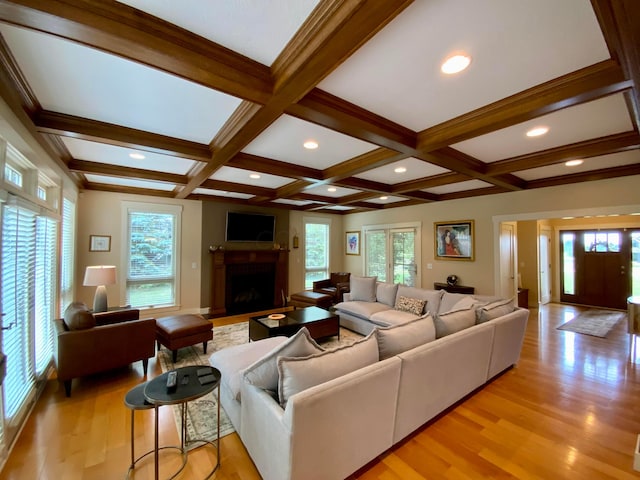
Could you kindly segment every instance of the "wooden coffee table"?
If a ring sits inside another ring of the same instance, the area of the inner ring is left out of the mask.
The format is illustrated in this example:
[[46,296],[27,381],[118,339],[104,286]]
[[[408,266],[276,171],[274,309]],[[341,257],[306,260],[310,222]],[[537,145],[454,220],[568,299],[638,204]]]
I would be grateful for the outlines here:
[[307,327],[313,339],[318,339],[332,336],[339,335],[339,316],[331,312],[315,306],[313,306],[282,313],[285,317],[281,319],[271,319],[266,315],[250,317],[249,324],[249,339],[254,341],[276,336],[292,336],[303,327]]

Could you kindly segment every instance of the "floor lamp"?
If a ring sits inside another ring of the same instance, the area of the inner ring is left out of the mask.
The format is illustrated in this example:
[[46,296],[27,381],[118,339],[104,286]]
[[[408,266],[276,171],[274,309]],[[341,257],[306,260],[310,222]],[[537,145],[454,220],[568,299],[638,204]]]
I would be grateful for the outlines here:
[[106,285],[115,284],[116,282],[116,266],[103,266],[89,266],[86,268],[83,286],[96,286],[93,309],[94,312],[103,312],[107,311],[107,296]]

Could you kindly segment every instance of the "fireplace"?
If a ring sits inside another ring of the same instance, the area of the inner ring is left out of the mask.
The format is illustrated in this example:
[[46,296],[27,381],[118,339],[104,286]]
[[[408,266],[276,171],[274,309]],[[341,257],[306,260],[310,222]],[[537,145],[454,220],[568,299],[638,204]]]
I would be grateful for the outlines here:
[[219,316],[252,312],[285,306],[288,293],[288,250],[216,250],[211,252],[213,261],[211,283],[211,304],[209,310],[210,315]]
[[228,267],[226,273],[225,305],[227,314],[238,314],[274,308],[275,302],[274,296],[275,276],[275,264],[265,263],[263,264],[235,264]]

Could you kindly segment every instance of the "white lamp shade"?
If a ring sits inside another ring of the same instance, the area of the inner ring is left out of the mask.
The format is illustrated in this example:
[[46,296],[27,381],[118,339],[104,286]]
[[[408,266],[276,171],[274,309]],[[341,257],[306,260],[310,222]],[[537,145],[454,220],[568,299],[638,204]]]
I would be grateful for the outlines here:
[[116,282],[116,266],[107,266],[103,265],[101,266],[90,266],[86,268],[83,286],[97,286],[115,284]]

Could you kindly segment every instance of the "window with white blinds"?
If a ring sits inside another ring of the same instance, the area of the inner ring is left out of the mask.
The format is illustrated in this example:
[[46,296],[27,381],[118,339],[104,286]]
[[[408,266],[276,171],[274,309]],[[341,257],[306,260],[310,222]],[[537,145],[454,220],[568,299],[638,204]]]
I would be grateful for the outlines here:
[[64,311],[69,304],[73,302],[74,280],[75,259],[74,255],[75,249],[75,203],[67,198],[63,198],[62,218],[60,276],[60,289],[59,316],[62,317]]
[[2,206],[2,264],[1,307],[3,315],[2,351],[7,357],[7,371],[3,387],[3,405],[5,421],[13,424],[34,392],[37,377],[51,361],[53,340],[52,321],[54,316],[56,275],[56,223],[53,219],[37,215],[32,209],[21,206],[17,201]]
[[178,206],[124,203],[126,210],[128,243],[127,256],[126,300],[132,307],[143,308],[153,308],[171,306],[178,304],[178,275],[179,235],[182,209]]

